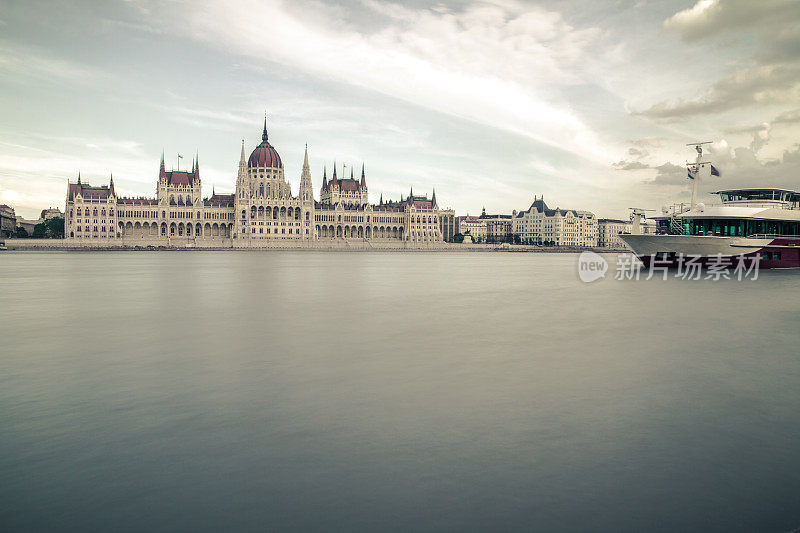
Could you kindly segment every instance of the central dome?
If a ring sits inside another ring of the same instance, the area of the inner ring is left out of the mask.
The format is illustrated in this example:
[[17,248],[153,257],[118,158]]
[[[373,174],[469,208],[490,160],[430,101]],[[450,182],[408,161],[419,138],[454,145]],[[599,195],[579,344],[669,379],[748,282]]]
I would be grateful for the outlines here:
[[257,146],[250,155],[248,162],[248,168],[257,167],[282,168],[282,162],[280,156],[274,148],[268,141],[268,137],[265,118],[263,133],[262,134],[262,143]]

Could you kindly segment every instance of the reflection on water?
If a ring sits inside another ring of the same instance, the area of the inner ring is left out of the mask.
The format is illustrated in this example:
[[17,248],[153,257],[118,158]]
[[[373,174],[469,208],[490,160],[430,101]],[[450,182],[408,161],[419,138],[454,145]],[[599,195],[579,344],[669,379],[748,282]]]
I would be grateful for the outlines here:
[[0,362],[0,524],[3,530],[60,530],[471,529],[784,531],[800,526],[800,384],[798,272],[762,271],[757,282],[601,281],[586,285],[578,280],[575,254],[125,252],[121,253],[4,253],[0,258],[2,356]]

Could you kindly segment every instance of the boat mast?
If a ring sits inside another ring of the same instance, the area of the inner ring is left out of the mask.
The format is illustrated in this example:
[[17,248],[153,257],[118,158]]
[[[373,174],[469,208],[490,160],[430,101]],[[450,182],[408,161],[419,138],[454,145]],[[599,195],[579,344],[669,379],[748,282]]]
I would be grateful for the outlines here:
[[700,175],[699,169],[701,168],[702,158],[702,145],[712,143],[712,141],[703,142],[690,143],[685,146],[694,146],[697,153],[695,168],[695,173],[693,181],[693,185],[691,201],[691,209],[693,209],[697,203],[697,198],[699,185]]

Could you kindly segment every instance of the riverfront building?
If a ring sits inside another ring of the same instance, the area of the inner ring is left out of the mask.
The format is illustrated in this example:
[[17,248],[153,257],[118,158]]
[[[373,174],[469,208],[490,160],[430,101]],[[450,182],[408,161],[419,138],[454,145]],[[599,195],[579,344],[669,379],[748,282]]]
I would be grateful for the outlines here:
[[463,235],[470,235],[472,238],[472,242],[476,242],[485,243],[487,235],[487,225],[486,220],[479,217],[466,215],[468,216],[461,216],[457,218],[457,232]]
[[16,226],[16,217],[14,209],[8,205],[2,204],[0,207],[0,238],[10,237],[15,234]]
[[380,243],[396,242],[427,246],[443,242],[435,193],[430,197],[411,194],[399,200],[370,204],[365,171],[362,165],[360,177],[338,178],[335,163],[330,181],[324,169],[319,202],[314,197],[307,146],[301,174],[298,194],[294,195],[279,154],[269,142],[265,120],[261,142],[246,159],[243,142],[234,194],[218,194],[213,190],[211,197],[203,197],[199,158],[194,158],[191,170],[166,171],[162,152],[155,197],[122,197],[117,195],[112,176],[107,186],[91,186],[78,178],[77,183],[68,183],[66,200],[65,237],[79,242],[104,240],[127,244],[189,246],[214,242],[220,246],[259,247],[282,243],[308,247],[325,241],[356,240]]
[[540,244],[558,246],[597,247],[598,235],[597,219],[593,213],[586,211],[555,209],[548,208],[542,198],[536,198],[527,210],[519,212],[513,210],[512,217],[512,231],[515,237],[523,244]]
[[444,210],[440,209],[439,214],[440,232],[442,233],[442,237],[445,242],[453,242],[453,238],[456,233],[456,224],[455,211],[452,209],[448,209]]
[[499,243],[510,242],[512,239],[512,215],[497,214],[493,215],[487,214],[484,208],[479,218],[485,221],[486,227],[486,242],[491,243]]
[[598,219],[598,246],[602,247],[618,249],[626,249],[626,246],[619,235],[623,233],[631,233],[632,226],[632,222],[614,219]]

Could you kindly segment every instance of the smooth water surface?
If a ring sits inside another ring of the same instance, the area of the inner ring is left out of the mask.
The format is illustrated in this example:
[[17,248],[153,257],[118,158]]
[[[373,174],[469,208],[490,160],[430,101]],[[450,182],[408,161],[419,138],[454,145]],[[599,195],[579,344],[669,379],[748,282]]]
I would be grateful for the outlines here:
[[613,266],[606,279],[587,285],[577,278],[577,255],[508,253],[140,252],[62,253],[1,253],[0,266],[0,531],[460,530],[625,531],[787,531],[800,526],[800,271],[762,271],[757,281],[614,281]]

